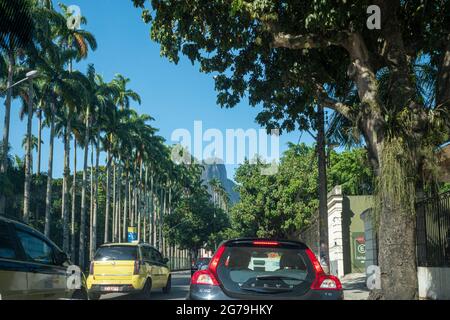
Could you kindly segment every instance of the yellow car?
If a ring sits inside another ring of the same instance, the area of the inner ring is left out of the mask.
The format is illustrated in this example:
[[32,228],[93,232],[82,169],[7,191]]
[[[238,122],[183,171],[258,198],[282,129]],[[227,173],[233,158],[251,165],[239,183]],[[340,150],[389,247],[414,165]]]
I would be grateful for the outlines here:
[[163,293],[169,293],[171,288],[171,275],[169,267],[167,265],[168,259],[163,257],[160,252],[149,244],[141,243],[121,243],[117,244],[107,244],[103,245],[98,249],[90,266],[90,271],[87,280],[87,286],[90,299],[99,299],[102,294],[113,293],[141,293],[147,298],[153,289],[162,289]]
[[67,255],[50,240],[38,231],[22,223],[0,217],[0,300],[36,300],[45,299],[49,300],[64,299],[87,299],[87,294],[84,276],[79,267],[72,265]]

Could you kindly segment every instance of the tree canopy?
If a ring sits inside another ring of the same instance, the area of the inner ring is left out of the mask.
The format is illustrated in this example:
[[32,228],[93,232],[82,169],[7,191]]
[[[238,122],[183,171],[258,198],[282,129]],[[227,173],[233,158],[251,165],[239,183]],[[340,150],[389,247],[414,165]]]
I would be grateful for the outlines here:
[[[424,180],[423,169],[433,162],[433,149],[449,139],[450,71],[450,1],[403,1],[397,0],[353,1],[239,0],[227,1],[217,0],[161,1],[133,0],[134,5],[142,9],[144,22],[151,24],[151,38],[161,45],[161,54],[177,64],[180,53],[199,65],[202,72],[214,73],[219,106],[232,107],[247,96],[251,105],[262,105],[263,109],[256,119],[268,128],[277,127],[288,130],[307,129],[314,120],[314,108],[318,104],[342,115],[363,137],[376,178],[376,214],[380,216],[380,242],[379,261],[381,269],[382,296],[389,299],[417,297],[417,279],[414,217],[416,194],[422,194]],[[370,5],[376,5],[380,12],[379,20],[380,28],[367,28],[368,10]],[[393,250],[391,243],[396,243],[400,250]]]

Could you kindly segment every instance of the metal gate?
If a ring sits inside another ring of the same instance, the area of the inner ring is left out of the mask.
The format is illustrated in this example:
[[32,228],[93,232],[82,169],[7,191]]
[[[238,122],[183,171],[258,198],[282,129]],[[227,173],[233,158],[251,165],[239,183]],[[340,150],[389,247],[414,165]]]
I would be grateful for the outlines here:
[[450,191],[428,199],[417,204],[417,257],[419,266],[428,267],[450,267]]

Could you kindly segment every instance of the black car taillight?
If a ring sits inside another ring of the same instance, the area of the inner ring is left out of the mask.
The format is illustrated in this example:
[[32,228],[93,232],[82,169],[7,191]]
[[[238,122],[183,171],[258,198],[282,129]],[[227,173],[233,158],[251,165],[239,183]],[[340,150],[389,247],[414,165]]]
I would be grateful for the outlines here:
[[313,265],[316,277],[310,289],[317,290],[342,290],[342,285],[339,279],[332,275],[327,275],[324,271],[314,253],[309,249],[307,249],[306,252],[310,260]]
[[212,273],[210,270],[201,270],[194,273],[191,279],[191,284],[194,285],[207,285],[218,286],[219,284],[216,278]]
[[194,273],[191,279],[191,285],[206,285],[219,286],[219,283],[217,273],[217,268],[220,260],[225,250],[225,246],[221,246],[217,251],[211,260],[209,264],[208,269],[204,270],[200,270]]
[[217,270],[219,262],[226,248],[223,244],[222,246],[218,248],[218,249],[212,258],[208,266],[208,269],[216,280],[218,281]]

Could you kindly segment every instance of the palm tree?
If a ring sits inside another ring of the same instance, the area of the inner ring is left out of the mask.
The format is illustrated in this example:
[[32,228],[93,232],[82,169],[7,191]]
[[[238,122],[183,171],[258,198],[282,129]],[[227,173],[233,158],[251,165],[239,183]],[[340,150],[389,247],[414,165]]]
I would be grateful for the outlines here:
[[[29,140],[27,135],[25,135],[22,141],[22,146],[25,150],[27,147],[28,142],[30,139],[31,145],[31,152],[34,150],[38,149],[38,144],[39,140],[38,137],[37,137],[32,134],[31,135]],[[33,157],[32,152],[31,155],[31,165],[33,162]],[[33,172],[32,165],[31,167],[31,173]]]
[[[2,157],[0,160],[0,174],[6,173],[8,164],[7,155],[9,144],[10,114],[13,95],[13,90],[12,86],[14,82],[13,76],[16,68],[16,57],[17,53],[20,48],[27,48],[32,45],[34,32],[34,21],[32,15],[33,8],[30,2],[25,0],[19,0],[15,1],[0,1],[0,53],[3,57],[1,60],[6,62],[7,72],[5,110],[4,127],[3,132],[2,149]],[[4,215],[6,197],[2,194],[0,197],[0,215]],[[13,21],[23,21],[20,26]]]
[[[120,147],[128,141],[122,138],[127,134],[126,130],[123,130],[123,126],[119,126],[122,128],[120,140],[116,139],[119,138],[113,134],[110,130],[106,130],[106,134],[107,150],[111,150],[112,147],[117,148],[115,153],[118,157],[118,161],[115,163],[114,170],[114,174],[116,177],[116,167],[118,170],[118,179],[116,179],[117,185],[114,186],[115,189],[114,194],[117,190],[117,196],[115,193],[116,200],[113,205],[114,225],[114,233],[113,240],[116,241],[118,237],[120,242],[122,235],[120,231],[120,221],[119,210],[121,202],[121,177],[122,173],[121,168],[123,150]],[[112,81],[113,99],[114,103],[118,106],[120,106],[121,116],[124,116],[123,112],[127,109],[129,109],[131,101],[141,102],[140,96],[135,92],[127,88],[127,84],[131,81],[118,73]],[[126,124],[120,122],[127,117],[117,117],[117,114],[113,113],[112,118],[116,124],[118,119],[120,124]],[[113,130],[117,132],[121,130]],[[125,220],[122,224],[126,224]]]
[[90,238],[91,240],[90,245],[90,257],[93,258],[97,244],[97,225],[98,201],[99,179],[98,172],[99,174],[99,160],[101,149],[101,133],[105,131],[106,125],[102,122],[106,119],[102,115],[110,109],[114,109],[115,107],[113,100],[113,96],[116,92],[116,87],[111,83],[105,83],[102,77],[94,72],[94,77],[90,77],[91,85],[92,101],[94,108],[92,116],[93,120],[96,124],[93,129],[92,140],[92,147],[95,148],[95,168],[93,171],[93,180],[92,178],[94,195],[91,194],[91,199],[93,195],[91,231]]
[[[28,85],[29,87],[28,92],[24,91],[22,94],[22,98],[27,107],[27,132],[25,138],[25,173],[23,207],[23,220],[27,223],[29,222],[30,214],[30,199],[31,195],[30,192],[31,187],[32,165],[32,125],[33,109],[34,93],[34,89],[32,81]],[[22,108],[23,111],[26,108]]]
[[[47,120],[47,124],[50,128],[50,140],[49,144],[50,148],[47,188],[46,205],[46,235],[50,235],[50,224],[51,208],[52,188],[51,184],[52,178],[53,154],[53,140],[56,134],[63,133],[63,139],[66,144],[68,144],[67,135],[63,132],[69,130],[65,125],[69,122],[71,128],[75,120],[68,121],[68,112],[59,106],[64,105],[68,105],[72,108],[83,103],[83,92],[85,91],[87,80],[85,76],[79,72],[68,72],[64,68],[68,60],[74,57],[76,53],[72,51],[65,51],[52,43],[48,43],[44,51],[34,58],[41,76],[36,82],[39,103],[43,108]],[[68,224],[68,217],[66,214],[66,221],[65,225],[67,238]],[[68,195],[63,193],[64,200],[66,201]],[[66,237],[66,246],[68,246],[68,240]]]
[[[125,139],[128,129],[125,119],[129,117],[130,110],[118,110],[110,100],[109,106],[105,111],[100,114],[101,122],[103,126],[104,136],[101,140],[103,149],[107,151],[106,176],[106,196],[105,219],[105,232],[104,241],[108,243],[110,232],[109,233],[110,203],[110,198],[111,182],[113,182],[112,216],[112,239],[115,240],[116,228],[116,224],[117,186],[116,182],[117,180],[117,160],[121,151],[120,142]],[[113,167],[113,178],[110,177],[111,171],[111,164]],[[110,90],[114,90],[114,85]]]
[[[65,128],[64,143],[64,158],[63,189],[62,193],[63,195],[62,208],[61,212],[64,223],[63,238],[63,249],[68,251],[69,243],[68,212],[69,189],[68,187],[70,172],[70,142],[72,131],[72,127],[73,115],[78,105],[71,105],[67,104],[67,127]],[[93,51],[98,47],[94,36],[90,33],[84,30],[70,29],[65,24],[64,26],[56,30],[58,42],[57,43],[61,46],[62,50],[72,51],[76,52],[76,59],[79,60],[86,58],[90,47]],[[68,69],[71,74],[73,71],[72,56],[68,61]],[[68,17],[67,7],[61,4],[64,14]],[[82,16],[82,24],[86,24],[86,19]]]
[[116,74],[115,78],[114,78],[113,82],[117,89],[115,99],[115,103],[122,109],[129,109],[130,107],[131,101],[138,102],[138,104],[141,104],[141,99],[139,95],[134,91],[127,88],[128,83],[129,85],[130,79],[125,77],[120,74]]

